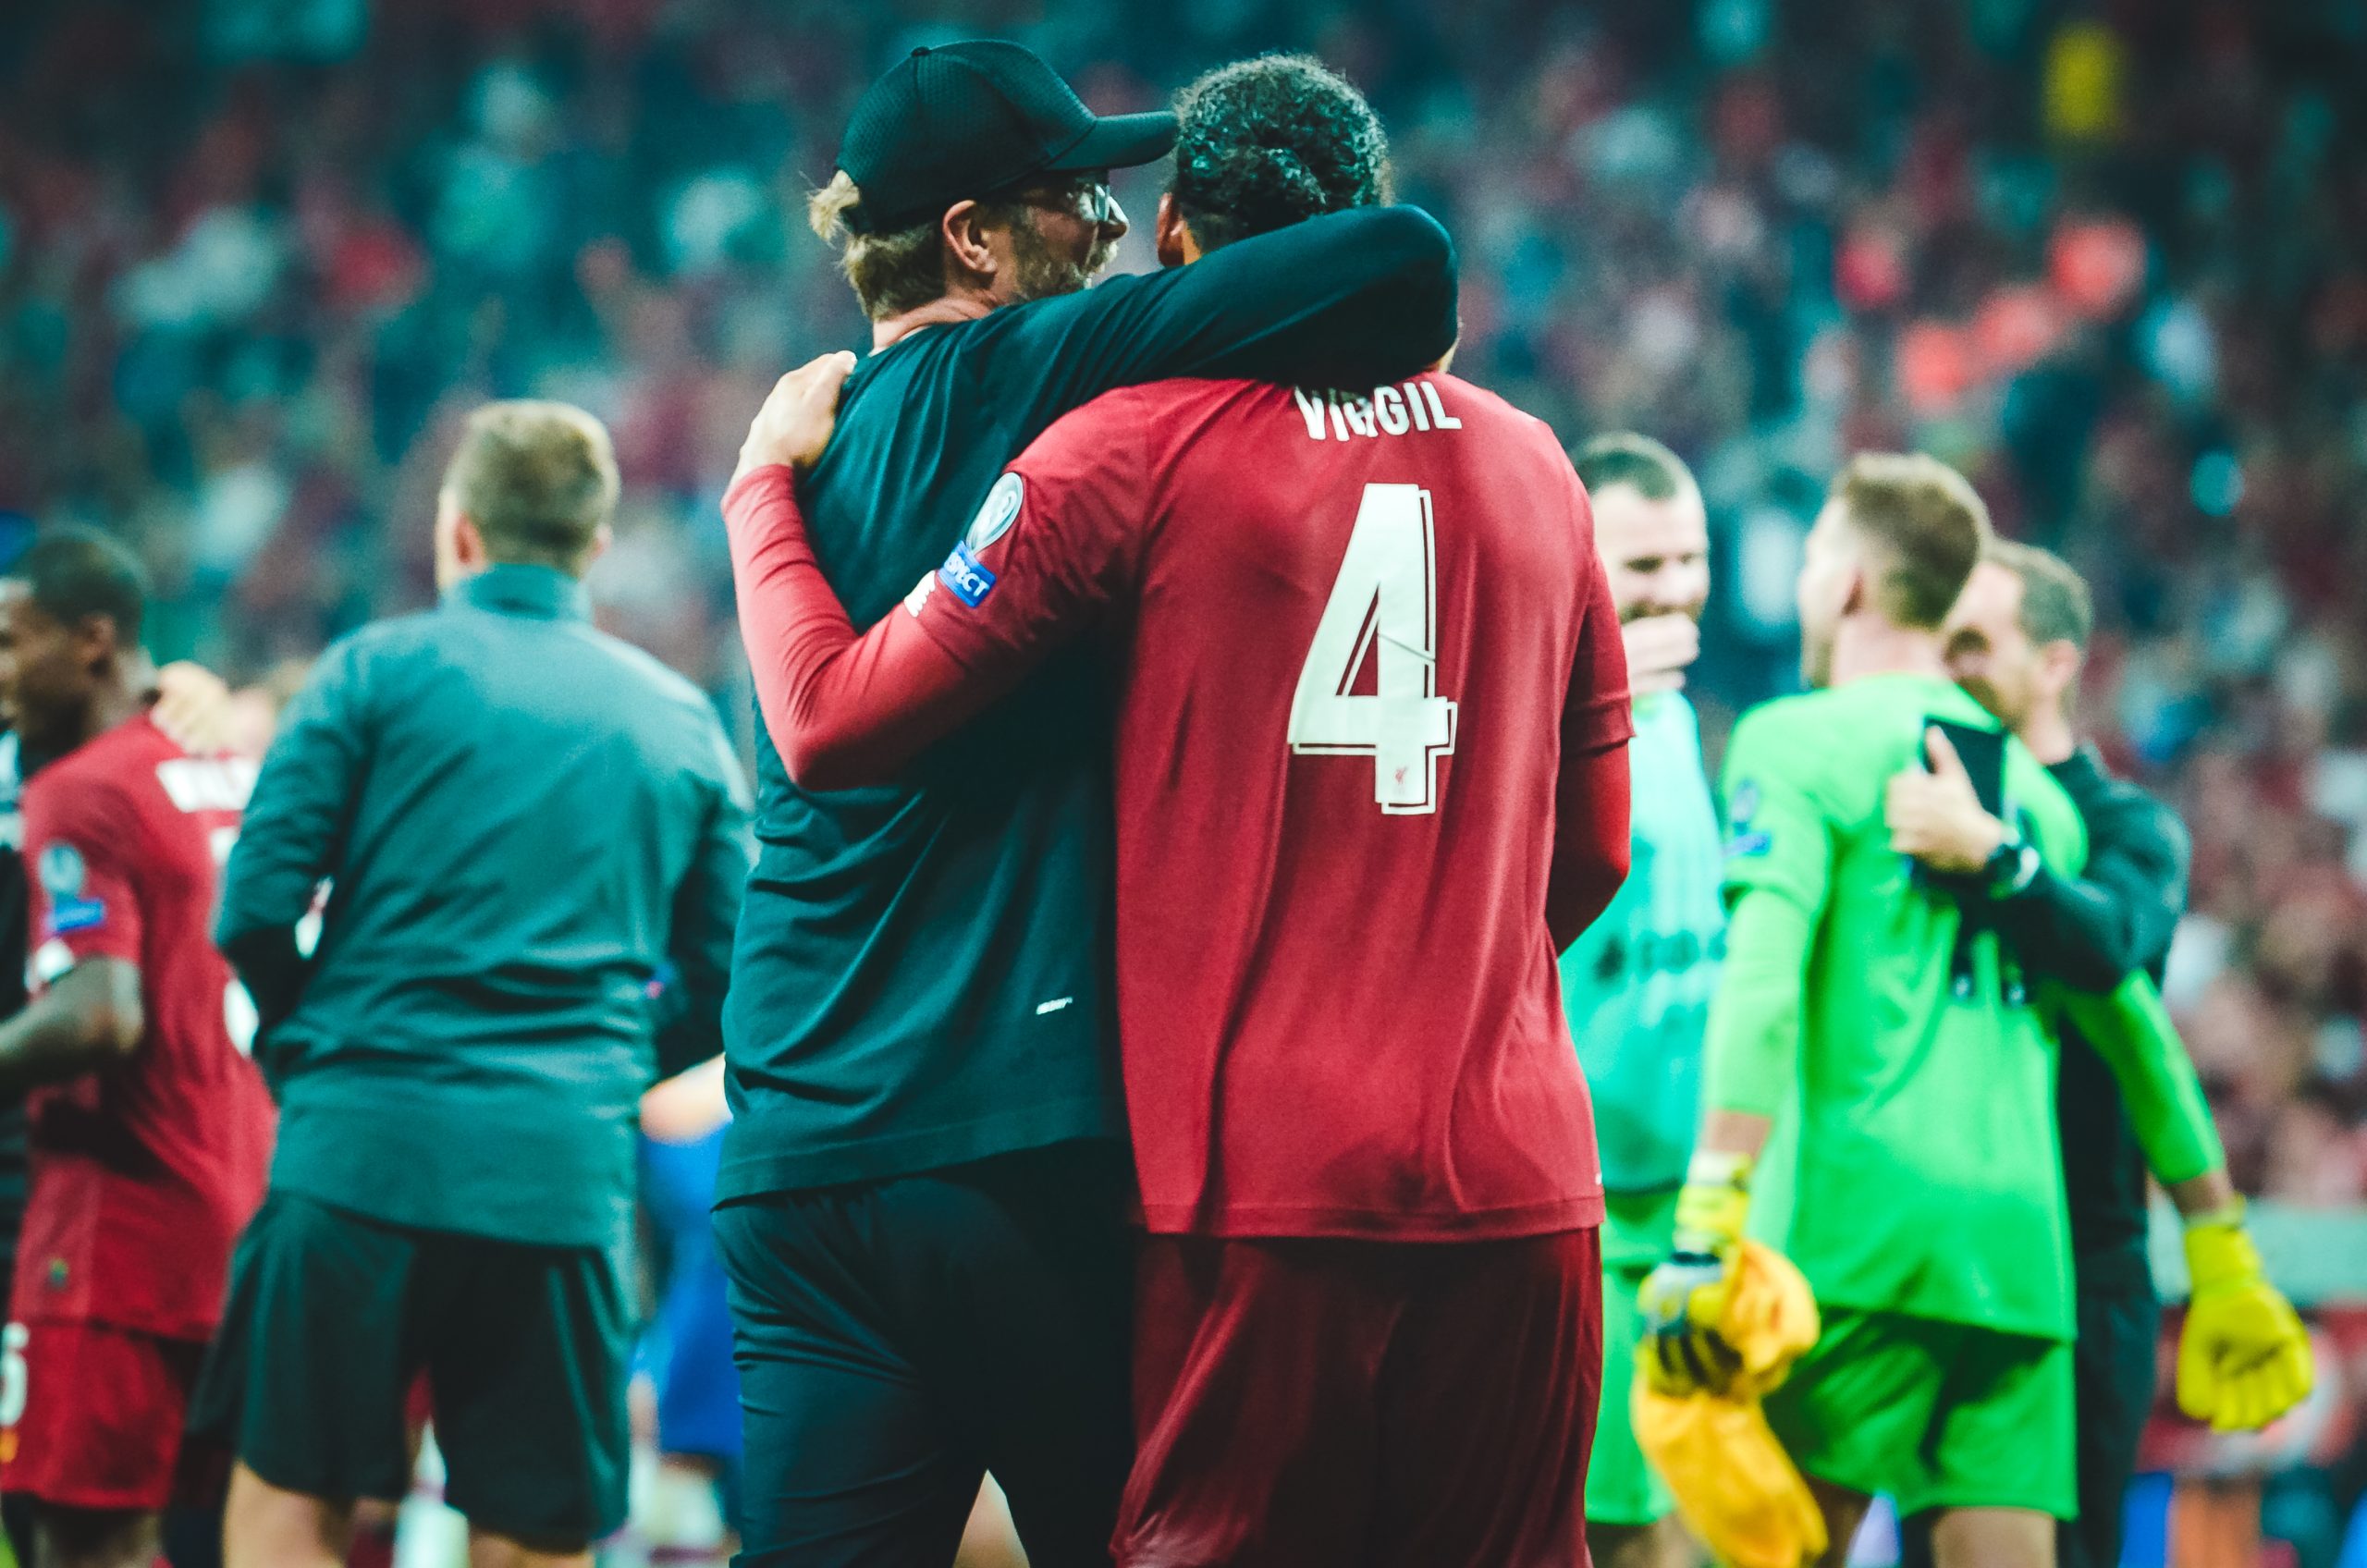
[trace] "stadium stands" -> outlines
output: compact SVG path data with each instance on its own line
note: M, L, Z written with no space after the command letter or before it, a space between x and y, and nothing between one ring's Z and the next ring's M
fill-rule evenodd
M1406 0L1319 8L1273 0L25 0L0 9L0 513L97 522L131 539L158 579L153 642L253 682L361 620L427 597L424 515L460 414L484 396L558 396L609 420L628 484L617 547L594 576L606 621L713 689L746 726L718 497L749 410L780 368L861 337L852 300L796 214L855 92L901 47L970 33L1024 37L1111 108L1140 106L1208 63L1268 47L1313 47L1361 81L1392 127L1402 192L1444 217L1463 249L1466 340L1455 368L1579 436L1628 426L1663 437L1701 472L1724 563L1699 681L1707 728L1793 680L1789 585L1799 534L1838 456L1859 447L1929 448L1972 474L2005 531L2057 547L2098 585L2102 625L2089 716L2112 761L2173 798L2195 837L2193 906L2167 986L2247 1188L2292 1213L2367 1204L2367 12L2352 2L1982 0L1952 6L1761 0ZM2309 1458L2333 1537L2367 1478L2355 1423ZM1138 221L1157 197L1148 176L1117 187ZM2349 1387L2367 1383L2367 1333L2350 1332ZM1153 264L1140 227L1118 264Z

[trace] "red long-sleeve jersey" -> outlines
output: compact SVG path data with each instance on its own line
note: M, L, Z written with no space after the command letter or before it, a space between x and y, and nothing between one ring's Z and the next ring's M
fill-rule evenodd
M210 938L221 864L236 833L254 768L233 759L187 754L143 717L123 723L49 765L24 788L25 850L31 890L31 974L37 991L82 962L111 958L138 967L146 1032L136 1054L28 1096L31 1184L19 1246L12 1315L18 1321L94 1321L171 1338L203 1341L215 1328L222 1308L233 1242L263 1196L276 1116L260 1073L247 1054L254 1011Z
M1125 1081L1147 1223L1158 1231L1445 1239L1539 1233L1596 1223L1602 1204L1588 1096L1560 1006L1553 954L1602 906L1625 869L1628 709L1624 655L1582 489L1547 427L1465 382L1427 375L1352 401L1245 382L1170 382L1108 395L1051 427L999 482L945 565L858 640L803 547L787 470L758 471L728 497L743 621L768 727L794 775L812 787L868 782L975 712L1055 647L1089 629L1103 637L1117 667L1118 990Z

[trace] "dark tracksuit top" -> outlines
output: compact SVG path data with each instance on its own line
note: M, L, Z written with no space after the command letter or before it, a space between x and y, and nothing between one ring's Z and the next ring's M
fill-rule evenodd
M253 994L264 1025L257 1053L282 1107L271 1185L389 1223L543 1245L614 1246L632 1224L638 1098L653 1080L717 1054L732 926L749 863L745 786L709 699L649 655L593 628L582 583L547 567L500 564L448 591L438 608L363 628L328 649L289 710L258 778L225 878L216 937ZM324 878L332 885L315 952L300 961L292 936Z
M1123 1138L1111 998L1112 839L1107 672L1084 658L1059 661L919 760L895 786L825 792L798 789L758 725L758 862L748 887L725 1019L732 1110L718 1194L722 1201L908 1175L1064 1142ZM1196 263L916 331L861 361L845 386L833 439L799 492L822 569L859 625L875 620L940 564L1007 464L1059 416L1111 388L1183 375L1238 376L1365 389L1432 362L1456 335L1454 255L1443 229L1418 210L1394 206L1335 214L1226 246Z
M2064 1568L2108 1568L2119 1561L2123 1501L2152 1398L2159 1312L2147 1256L2147 1169L2114 1077L2091 1045L2067 1029L2058 1071L2058 1120L2078 1292L2079 1340L2075 1348L2079 1518L2059 1525L2056 1549ZM2042 869L2021 892L1990 904L1986 914L2026 969L2083 989L2106 992L2140 968L2159 982L2185 902L2190 844L2176 815L2142 790L2112 777L2091 748L2049 769L2069 795L2086 825L2090 851L2080 877L2067 880ZM1909 1530L1907 1562L1932 1561L1919 1519Z
M2091 852L2079 879L2058 878L2042 868L2028 888L1993 906L1993 922L2026 968L2079 988L2107 992L2140 968L2160 982L2173 936L2185 909L2190 843L2176 814L2140 788L2113 777L2090 748L2048 769L2071 797L2086 825ZM2133 1259L2141 1280L2147 1224L2147 1170L2113 1077L2092 1047L2067 1030L2058 1084L2058 1112L2075 1256L2083 1270Z

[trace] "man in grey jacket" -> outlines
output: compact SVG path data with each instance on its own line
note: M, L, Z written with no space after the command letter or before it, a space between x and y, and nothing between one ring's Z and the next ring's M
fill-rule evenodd
M732 929L748 864L746 790L711 704L692 684L590 625L583 573L606 543L619 483L606 431L562 404L516 402L478 410L446 476L435 522L440 607L363 629L324 655L266 759L227 873L217 935L261 1010L262 1061L282 1106L268 1198L238 1246L222 1333L199 1390L192 1426L227 1438L238 1454L225 1535L228 1568L332 1568L343 1561L355 1498L399 1498L409 1487L404 1397L424 1372L454 1504L471 1522L475 1568L575 1563L624 1516L630 1312L620 1263L634 1202L635 1104L653 1080L716 1054ZM300 937L324 880L331 887L310 958Z

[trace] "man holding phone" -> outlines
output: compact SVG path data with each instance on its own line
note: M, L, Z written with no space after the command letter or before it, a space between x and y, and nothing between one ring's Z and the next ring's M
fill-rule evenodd
M2079 877L2060 877L2018 850L2017 838L1977 787L1979 772L1941 753L1929 769L1902 771L1889 785L1884 812L1894 846L1944 878L2034 976L2104 991L2141 970L2158 984L2186 899L2189 840L2175 813L2141 790L2109 775L2093 748L2079 744L2072 716L2093 617L2088 586L2066 563L2043 549L1996 540L1986 550L1945 628L1948 668L1959 683L2016 735L2070 797L2088 830L2089 858ZM2124 1497L2153 1394L2161 1309L2147 1260L2146 1168L2118 1088L2094 1048L2073 1031L2063 1042L2056 1103L2071 1231L2078 1321L2074 1350L2079 1518L2058 1530L2057 1561L2067 1568L2109 1568L2119 1561ZM1907 1562L1929 1562L1928 1519L1907 1521Z
M2180 1349L2180 1405L2226 1427L2261 1426L2302 1396L2311 1379L2307 1339L2252 1251L2194 1072L2141 978L2105 996L2024 985L1994 935L1924 876L1907 874L1883 818L1888 785L1920 754L1957 757L1933 720L1986 729L1984 711L1947 677L1943 627L1992 536L1982 503L1960 476L1927 457L1861 455L1842 472L1809 540L1798 591L1808 693L1762 705L1738 724L1726 753L1728 953L1708 1019L1701 1129L1677 1203L1675 1249L1642 1290L1654 1381L1669 1391L1728 1388L1735 1357L1722 1331L1734 1262L1746 1230L1791 1256L1816 1292L1822 1333L1765 1404L1769 1424L1811 1485L1838 1565L1873 1494L1893 1496L1905 1514L1931 1512L1938 1563L2052 1568L2057 1521L2077 1517L2069 1239L2053 1105L2059 1014L2078 1022L2113 1065L2150 1164L2184 1212L2196 1294ZM1997 800L2021 837L2060 876L2078 874L2085 835L2072 802L2019 741L2002 740Z

